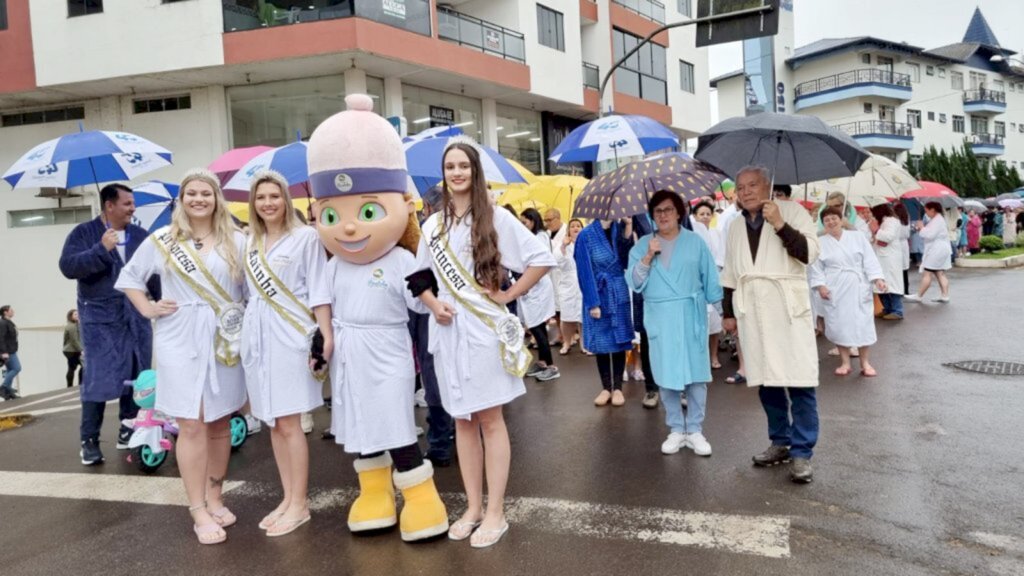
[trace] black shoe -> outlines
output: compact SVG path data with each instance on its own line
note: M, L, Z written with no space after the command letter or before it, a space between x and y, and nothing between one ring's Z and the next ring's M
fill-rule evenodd
M104 461L104 457L99 447L99 441L96 439L89 439L82 442L80 454L82 464L88 466L102 463Z
M326 440L333 440L335 439L335 435L329 430L331 429L327 429L322 432L321 439Z
M790 461L790 452L787 446L771 445L769 448L760 454L755 455L752 459L754 466L763 467L770 467Z
M122 425L119 430L118 437L116 445L116 449L121 450L125 450L129 449L129 443L134 430L126 426Z
M445 457L441 455L428 453L425 457L425 459L429 460L435 468L443 468L450 467L452 463L452 460L450 456Z

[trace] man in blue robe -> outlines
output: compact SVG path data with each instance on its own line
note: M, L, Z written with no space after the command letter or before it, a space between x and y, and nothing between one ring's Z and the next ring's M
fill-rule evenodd
M152 355L152 328L149 320L140 315L128 301L123 293L113 288L122 269L149 234L146 230L131 223L135 208L132 189L120 184L111 184L100 190L101 216L76 226L66 239L59 262L60 270L66 277L77 281L77 303L84 354L84 373L81 383L82 416L80 425L81 461L84 466L103 462L99 441L106 402L119 398L119 420L134 419L138 410L125 383L136 378L139 372L150 367ZM132 430L121 423L117 444L117 449L127 449ZM153 300L160 300L159 280L155 278L148 285Z

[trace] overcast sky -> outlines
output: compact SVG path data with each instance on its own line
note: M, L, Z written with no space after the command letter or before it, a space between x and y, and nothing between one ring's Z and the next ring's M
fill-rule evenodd
M961 41L976 6L980 8L1002 47L1024 53L1024 0L793 0L794 8L796 46L800 47L822 38L836 38L867 35L887 40L900 41L928 49ZM709 48L710 78L742 68L742 50L739 42Z

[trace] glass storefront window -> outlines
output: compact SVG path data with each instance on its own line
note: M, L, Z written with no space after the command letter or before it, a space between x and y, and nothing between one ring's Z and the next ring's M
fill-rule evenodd
M407 122L408 135L411 136L435 126L454 125L460 127L465 134L478 141L482 140L482 106L480 100L473 98L410 85L402 85L403 112Z
M504 157L516 161L535 174L541 174L544 162L541 132L541 120L539 112L498 104L497 108L498 140L498 151Z
M344 76L338 75L267 83L255 85L232 86L227 89L232 126L232 147L241 147L258 145L279 146L295 141L297 133L305 140L321 122L330 116L345 109L345 95ZM383 108L384 83L382 79L367 76L368 92L375 104L375 111L382 112Z

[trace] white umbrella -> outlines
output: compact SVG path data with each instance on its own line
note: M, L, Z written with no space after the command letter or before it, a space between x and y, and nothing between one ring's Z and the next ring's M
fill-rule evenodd
M836 192L843 193L848 202L855 206L872 206L885 203L900 196L904 193L921 188L918 181L898 164L880 155L871 155L861 166L853 177L833 178L804 184L805 200L818 203L824 202L829 194Z

